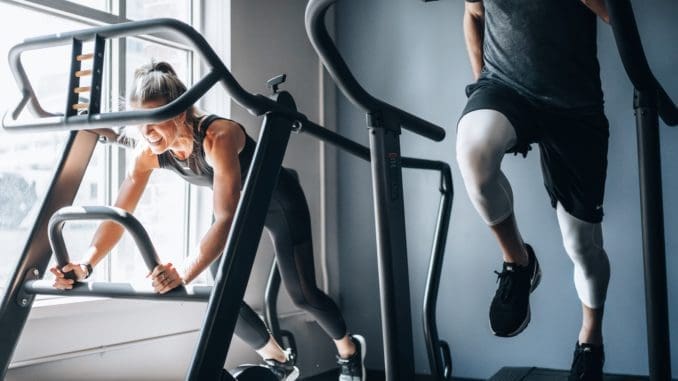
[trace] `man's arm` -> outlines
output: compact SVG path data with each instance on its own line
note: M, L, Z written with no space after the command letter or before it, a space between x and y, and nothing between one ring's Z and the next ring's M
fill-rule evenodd
M477 80L484 64L483 59L483 42L484 20L484 7L482 1L467 1L465 3L465 12L463 22L464 33L466 45L474 77Z
M605 22L609 24L609 16L604 0L581 0L583 4L584 4L590 9Z

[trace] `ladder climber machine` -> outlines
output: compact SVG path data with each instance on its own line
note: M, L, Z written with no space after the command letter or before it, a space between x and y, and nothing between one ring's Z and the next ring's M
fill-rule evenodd
M441 172L441 192L449 192L450 197L441 201L435 241L430 263L424 302L424 333L432 376L439 380L449 380L452 376L452 363L450 349L446 342L439 339L436 322L436 305L446 237L451 209L452 181L449 167L446 163L400 157L400 139L401 127L431 138L423 128L413 128L419 125L428 126L428 131L434 131L437 127L402 111L370 95L355 79L328 32L324 19L327 11L338 0L310 0L307 5L305 17L306 31L313 46L327 70L347 98L366 113L370 144L374 199L377 234L377 246L381 307L381 314L385 369L387 381L415 381L412 327L410 305L401 301L410 299L402 186L401 167L437 170Z
M669 126L678 126L678 108L653 74L648 64L641 41L630 0L605 0L610 18L610 22L623 65L634 87L633 105L636 119L639 170L644 272L649 374L649 381L671 381L671 368L668 295L664 229L659 130L659 116ZM533 381L558 379L563 376L563 372L531 368L504 368L490 379L494 381L513 380ZM640 377L608 376L607 380L638 380Z
M452 182L449 166L441 162L400 157L396 136L388 138L388 150L376 143L370 149L319 126L297 110L292 95L277 89L282 77L271 83L275 93L270 97L245 91L201 35L190 26L174 19L155 19L93 28L29 39L10 50L10 66L23 96L20 103L3 118L2 127L9 132L71 131L59 163L0 307L0 377L4 378L36 294L77 295L173 301L208 301L207 311L186 379L193 381L224 380L272 380L274 376L264 367L241 367L230 373L222 369L230 346L239 309L252 268L268 207L291 132L306 132L363 159L371 161L374 171L375 199L380 257L396 257L391 266L399 266L405 254L401 166L440 171L441 200L427 285L426 311L434 310L452 200ZM111 219L123 225L132 235L150 270L160 261L144 228L129 212L113 207L71 207L97 142L104 140L96 133L105 128L162 121L178 115L199 99L219 81L235 101L254 115L263 116L262 128L225 249L221 258L213 286L180 287L162 296L126 283L82 282L67 292L56 290L42 278L53 252L61 266L69 261L61 231L67 220ZM101 113L100 107L105 44L108 39L168 32L179 35L208 64L207 74L177 99L156 109ZM21 54L26 51L72 44L71 73L66 110L63 114L50 113L41 107L21 62ZM388 122L399 121L405 128L434 140L442 140L445 134L443 129L389 105L382 104ZM275 315L275 297L280 283L278 271L272 271L267 290L267 318L277 338L286 334L279 329ZM404 290L409 301L409 287L400 285L392 278L397 268L380 272L382 292L387 295ZM426 320L427 342L446 348L438 339L434 321ZM93 75L89 89L83 89L75 78L84 75ZM26 106L38 118L28 121L17 120ZM82 54L83 42L94 40L94 52ZM90 91L89 103L78 103L81 91ZM92 59L92 69L82 70L82 60ZM449 359L442 367L452 373ZM412 351L410 330L408 352Z

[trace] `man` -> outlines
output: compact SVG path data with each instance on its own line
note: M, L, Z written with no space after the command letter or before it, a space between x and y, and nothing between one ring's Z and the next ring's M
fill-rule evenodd
M596 14L607 22L608 16L603 0L466 0L464 22L465 39L476 83L467 87L468 102L458 123L457 138L457 158L467 191L474 205L497 239L503 255L503 271L499 274L499 286L490 306L490 325L494 334L503 337L515 336L525 329L530 320L529 294L538 286L541 274L535 251L523 241L513 213L513 199L510 184L499 168L505 152L527 154L531 143L539 143L544 182L556 212L566 251L574 263L574 281L582 306L583 323L579 333L569 380L601 380L604 360L602 329L603 308L610 274L608 258L602 246L601 224L603 215L602 205L607 163L608 124L604 114L596 44Z

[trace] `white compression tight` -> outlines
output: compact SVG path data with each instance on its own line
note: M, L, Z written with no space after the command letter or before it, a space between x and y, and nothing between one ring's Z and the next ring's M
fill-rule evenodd
M574 264L574 283L581 302L590 308L598 308L603 307L610 277L610 267L607 255L603 247L603 243L601 223L592 223L581 220L571 215L558 203L556 211L565 249Z
M500 169L502 159L506 151L516 144L517 138L515 131L509 120L498 111L485 109L470 112L462 117L458 125L456 150L458 164L469 196L474 206L486 223L491 226L500 223L513 213L513 195L509 182ZM569 214L559 203L556 211L565 249L574 264L574 283L581 302L591 308L600 308L604 304L610 273L608 257L602 246L601 223L590 223L579 219Z

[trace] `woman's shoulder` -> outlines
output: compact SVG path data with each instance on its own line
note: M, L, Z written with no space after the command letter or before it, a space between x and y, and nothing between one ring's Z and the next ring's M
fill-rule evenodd
M237 127L239 128L243 128L241 124L233 120L214 114L208 114L200 117L198 122L199 130L207 133L211 130L216 127L216 129Z
M217 129L231 128L235 127L242 128L241 124L233 120L213 114L204 116L200 121L200 129L208 133L212 130Z
M241 136L244 138L245 132L241 124L227 118L212 116L208 116L204 118L203 123L208 123L202 126L201 126L205 139L226 138L237 138ZM204 120L208 118L212 120Z
M204 144L206 149L210 149L215 142L235 144L240 150L244 145L246 140L246 134L242 125L232 120L225 118L213 116L207 116L202 120L209 123L201 128L204 133ZM213 120L204 120L208 118ZM223 146L220 143L219 146Z

